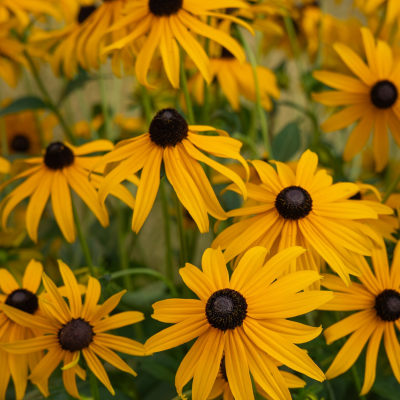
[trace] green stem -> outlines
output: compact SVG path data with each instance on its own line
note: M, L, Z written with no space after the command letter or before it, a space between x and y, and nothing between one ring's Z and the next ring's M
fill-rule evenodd
M394 178L394 180L390 186L389 186L388 190L382 200L383 205L388 199L395 189L400 182L400 172L398 176L395 180Z
M165 248L166 246L166 274L169 280L173 282L174 280L174 275L173 260L171 240L171 230L170 217L168 207L168 201L166 193L165 184L164 179L161 179L160 184L160 188L162 203L162 208L164 220Z
M353 377L353 379L355 383L357 390L360 399L365 400L366 400L366 397L362 395L359 394L361 391L362 390L360 378L359 378L355 364L352 365L351 370Z
M147 123L149 126L151 122L153 117L153 113L150 98L147 89L145 86L141 85L143 103L144 115Z
M107 94L106 86L104 77L101 66L99 72L99 80L98 78L99 83L101 98L102 110L104 119L106 135L105 135L107 139L111 140L115 139L113 137L112 120L110 115L110 111L108 107Z
M293 52L298 70L301 76L303 75L304 71L304 69L301 60L301 52L298 44L295 30L292 18L289 16L284 16L284 20L285 26Z
M181 86L185 99L187 109L189 124L194 126L195 122L195 121L193 109L192 102L189 92L187 82L186 71L184 67L184 60L183 51L181 51L180 58L180 68Z
M237 29L238 34L241 41L248 55L252 67L254 79L256 94L256 107L260 122L260 126L265 148L268 153L268 158L273 159L272 147L269 135L268 128L267 117L262 106L261 95L259 85L258 75L257 70L257 61L255 55L253 51L247 42L244 38L240 30Z
M130 246L126 246L125 240L126 236L124 226L124 219L123 212L121 204L118 204L117 212L118 226L118 242L120 261L120 265L122 270L129 270L129 261L126 250ZM132 288L132 283L127 274L124 281L125 286L128 291L132 291L133 287Z
M257 390L256 384L253 376L251 375L250 374L251 378L252 384L254 396L255 400L261 400L261 397Z
M66 123L58 108L52 100L46 88L42 82L39 75L35 65L32 59L26 50L24 54L30 66L32 74L40 90L49 109L55 114L61 125L67 137L73 145L77 143L72 132Z
M384 11L381 16L379 20L378 26L375 32L374 36L375 38L379 38L381 32L384 26L385 18L386 20L387 10L387 6L386 4Z
M74 218L77 229L78 236L85 259L86 263L89 268L91 274L94 278L96 276L95 273L93 264L89 249L81 227L80 220L76 210L76 208L72 199L72 205Z
M91 392L93 400L100 400L100 396L99 391L97 379L93 372L91 371L89 367L87 367L86 371L89 376L89 380L91 389Z
M173 297L178 297L178 293L174 285L170 280L160 273L154 270L147 268L135 268L133 269L129 269L112 273L111 275L112 279L116 279L120 277L123 277L127 275L149 275L157 278L163 281L169 289Z

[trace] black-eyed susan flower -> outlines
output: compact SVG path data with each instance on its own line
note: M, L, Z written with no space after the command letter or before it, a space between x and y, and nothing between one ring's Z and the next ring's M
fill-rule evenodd
M115 186L136 172L142 170L140 183L138 189L132 223L133 231L138 232L145 221L152 207L159 187L161 162L164 163L166 176L173 187L180 201L194 219L201 232L207 232L209 228L208 213L218 219L224 220L228 217L219 203L210 183L206 175L198 161L203 162L224 175L237 184L242 194L246 197L246 188L239 176L228 168L203 154L199 149L218 157L229 158L239 160L248 172L248 165L240 154L241 142L229 137L227 133L208 126L189 126L184 118L175 109L167 108L158 112L151 122L148 132L140 136L120 142L115 150L104 156L93 168L116 162L120 163L105 178L99 189L99 199L102 204L110 192ZM198 132L215 131L224 136L219 137L198 135Z
M99 204L96 190L103 180L102 175L96 173L92 175L92 185L88 180L88 174L99 160L100 156L87 157L91 153L112 150L114 146L111 142L104 140L98 140L76 147L66 143L54 142L47 147L44 156L22 160L31 167L2 184L0 190L15 180L28 177L25 181L10 192L0 203L2 222L2 226L6 229L8 216L18 204L27 197L31 197L26 214L26 223L28 234L33 241L37 243L38 235L38 226L43 212L49 198L51 197L52 206L55 218L65 239L70 243L75 241L75 232L70 188L83 200L95 215L104 228L109 225L109 218L105 206ZM128 190L121 185L115 185L110 193L119 198L133 209L134 199ZM101 167L97 172L103 173Z
M229 383L226 371L225 358L224 356L221 361L220 368L216 380L208 397L208 400L213 400L217 398L222 395L224 400L234 400L234 399ZM282 377L277 376L277 382L284 387L291 388L301 388L305 386L306 382L299 378L297 376L286 371L279 371ZM277 397L272 397L262 389L262 387L255 382L258 393L268 400L276 398ZM270 357L264 354L262 357ZM275 362L278 366L282 364ZM274 361L272 358L271 360L273 363ZM285 391L287 395L287 391L285 390Z
M37 294L41 281L43 269L42 264L32 259L27 266L23 278L21 287L7 269L0 268L0 287L3 294L0 294L0 343L6 343L24 340L33 338L37 336L36 328L26 327L12 320L3 312L2 308L6 307L17 310L20 314L31 317L41 315L39 308L39 300ZM6 392L10 379L12 378L18 400L24 398L28 380L28 369L32 372L39 362L45 355L42 349L34 350L29 354L9 354L0 348L0 369L1 373L0 384L0 399L4 400ZM45 397L49 396L47 379L43 379L37 386Z
M125 9L126 15L110 29L119 29L126 26L131 26L131 32L104 49L104 53L124 48L142 36L147 34L146 40L143 44L136 60L136 77L141 84L148 86L147 76L151 61L157 48L160 50L167 76L174 88L179 88L180 64L179 43L197 66L207 83L211 83L211 69L209 59L205 51L193 34L209 38L225 47L241 62L245 62L245 54L238 42L225 32L214 28L204 23L200 17L207 16L231 20L252 30L250 26L239 19L228 14L212 11L229 7L248 8L246 2L239 0L218 0L204 3L193 0L139 0L132 2L128 2Z
M369 232L366 225L356 220L367 219L377 219L378 215L370 206L347 200L358 192L358 186L352 183L339 183L332 185L332 177L323 170L316 172L318 161L317 155L308 149L301 157L295 173L285 163L275 162L278 172L268 163L257 160L252 162L260 177L262 184L258 185L247 184L248 197L259 201L262 205L246 207L228 212L228 216L253 216L234 224L225 230L214 240L212 247L226 249L224 254L226 261L230 260L256 245L261 245L271 250L271 254L275 254L278 250L297 245L311 250L299 258L291 266L292 271L309 269L318 271L324 259L349 286L350 282L349 274L360 274L353 260L353 254L371 255L373 244L367 233L374 237L374 232ZM229 188L238 191L232 184Z
M371 130L373 134L373 148L377 171L382 171L388 163L389 155L389 128L396 143L400 147L400 105L398 93L400 88L400 63L393 58L392 50L386 42L380 40L376 43L371 31L365 27L361 29L368 63L368 67L356 53L347 46L341 43L335 43L334 48L343 61L358 78L326 71L314 71L314 77L337 91L329 91L313 94L313 99L327 106L344 106L344 109L334 114L320 126L326 132L337 131L357 122L356 126L352 131L346 145L343 156L345 161L349 161L364 148L370 136Z
M354 283L349 287L345 287L337 277L327 274L321 282L322 285L330 290L334 290L334 298L319 309L337 311L360 311L325 329L324 334L328 344L346 336L351 335L339 352L326 373L328 379L334 378L344 373L356 362L361 352L368 342L364 382L361 392L362 396L369 392L375 380L377 356L381 341L383 336L384 346L395 377L400 384L400 347L396 334L396 327L400 331L400 244L396 246L391 268L389 266L385 245L382 239L380 248L375 247L372 254L373 272L364 257L358 257L358 265L363 274L359 279L361 283Z
M262 247L255 247L245 254L230 279L223 255L221 250L206 249L202 259L202 272L196 267L187 263L185 268L180 269L180 274L185 283L201 299L171 299L158 302L153 305L154 311L153 318L162 322L176 324L152 336L145 344L145 353L150 354L166 350L198 338L181 363L176 375L175 382L178 394L182 396L183 387L193 378L192 392L193 400L207 400L219 372L222 356L225 356L226 375L234 398L239 399L254 400L250 373L265 392L278 399L290 399L290 394L286 385L282 382L281 375L271 357L289 367L320 381L324 380L324 375L304 351L297 347L294 343L304 343L318 336L322 328L309 327L286 319L309 312L332 298L332 294L319 291L300 292L313 282L320 279L319 274L313 271L296 272L276 280L295 258L307 251L299 246L284 250L273 257L264 265L267 250Z
M74 274L66 264L59 260L60 271L65 285L68 303L63 299L54 283L47 275L43 273L43 281L46 291L46 299L40 301L40 306L43 316L31 315L7 305L3 305L3 312L13 321L27 328L40 331L44 335L28 340L2 344L3 350L9 351L10 356L15 354L24 355L39 351L48 350L47 354L36 365L29 378L33 383L40 383L47 380L60 363L64 361L63 372L63 382L68 393L75 398L80 398L76 383L76 374L82 379L86 378L86 373L79 365L80 354L82 353L88 367L113 395L114 391L105 370L98 357L106 361L115 367L136 376L135 372L112 350L132 355L143 356L143 345L131 339L105 333L105 332L142 321L144 317L142 313L133 311L123 312L106 318L117 306L125 291L115 294L102 304L98 305L102 287L97 279L90 277L84 305L83 306L79 287Z

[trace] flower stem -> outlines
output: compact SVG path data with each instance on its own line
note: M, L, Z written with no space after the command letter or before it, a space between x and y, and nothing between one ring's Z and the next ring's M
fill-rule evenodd
M76 144L76 141L72 132L66 123L58 108L54 103L51 98L46 88L41 80L35 65L32 59L26 50L24 54L30 66L32 74L40 90L49 109L55 114L61 125L65 133L65 134L72 144Z
M285 27L288 34L289 39L294 56L298 71L302 76L304 72L304 69L301 60L301 52L298 44L295 30L292 18L291 17L286 15L284 18Z
M101 101L103 115L104 119L106 138L110 140L113 140L112 123L110 116L107 99L107 93L104 76L101 68L100 66L99 74L99 78L98 80L100 89Z
M164 232L165 236L166 256L166 274L168 279L173 282L174 280L173 258L172 254L171 235L171 230L170 217L168 209L168 201L166 193L165 184L164 179L161 179L160 184L160 188L162 203L162 208L164 220Z
M100 400L100 396L99 391L97 379L93 372L91 371L89 367L87 367L86 371L89 376L89 380L91 389L91 392L93 400Z
M195 122L195 121L193 109L192 102L189 92L187 82L186 72L184 66L184 62L183 51L181 51L180 58L180 68L181 86L185 99L187 109L189 124L194 126Z
M357 390L360 399L365 400L366 400L366 397L362 395L360 395L362 389L361 384L357 371L355 364L353 364L351 368L352 376L353 374L353 379L355 383Z
M267 117L265 112L262 106L257 69L257 62L255 54L247 42L244 38L240 30L237 29L238 34L241 41L247 53L252 67L254 78L255 87L256 93L256 106L257 112L260 122L260 126L265 148L267 152L270 159L273 159L273 156L271 143L268 130Z
M85 238L81 227L80 220L75 207L73 200L72 201L72 205L74 218L77 229L78 236L85 259L86 263L89 268L90 272L93 277L95 277L95 273L93 264L89 249Z
M147 268L133 268L112 273L111 276L112 279L115 279L129 275L134 275L138 274L145 275L149 275L157 278L163 281L169 289L173 297L178 297L178 293L172 281L171 281L163 275L160 273L154 270Z
M383 205L388 199L395 189L400 182L400 172L396 179L394 179L392 183L389 187L388 190L384 196L382 200Z
M126 250L130 246L126 246L125 240L126 236L124 226L124 219L122 205L118 204L117 208L118 230L118 244L120 260L120 265L122 270L129 270L129 261ZM125 286L128 291L132 291L133 287L132 288L132 283L128 276L126 275L124 280Z

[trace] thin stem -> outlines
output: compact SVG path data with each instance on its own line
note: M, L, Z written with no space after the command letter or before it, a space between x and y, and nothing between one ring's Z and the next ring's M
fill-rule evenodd
M353 377L353 379L355 383L359 396L360 399L365 400L366 400L366 397L364 396L359 394L360 393L362 389L361 384L360 378L359 378L357 370L355 364L352 365L351 370Z
M112 273L111 276L112 279L116 279L120 277L123 277L127 275L149 275L157 278L163 281L169 289L173 297L178 297L178 293L174 285L170 280L160 273L154 270L147 268L135 268L133 269L129 269Z
M89 379L91 390L91 392L93 400L100 400L100 396L99 391L97 379L93 372L91 371L89 367L86 368L86 369L88 376L89 374Z
M257 61L255 55L253 51L247 42L244 38L240 30L237 29L238 34L241 41L248 55L252 67L254 79L256 94L256 107L258 115L260 122L260 126L265 148L268 154L269 158L273 159L272 147L269 135L268 128L267 117L262 106L261 95L259 85L258 75L257 70Z
M162 203L162 208L164 220L165 248L166 246L166 274L169 280L173 282L174 280L173 255L172 253L171 236L171 228L170 217L168 209L168 201L166 193L165 184L164 179L161 179L160 184L160 188Z
M89 249L85 238L81 227L80 220L75 207L73 200L72 201L72 205L74 218L77 229L78 236L85 259L86 263L89 268L90 272L93 277L95 277L95 273L93 264Z
M300 75L303 75L304 71L304 69L301 60L301 53L297 40L296 33L293 22L292 18L289 16L284 16L284 21L286 30L288 34L289 39L295 59L296 64Z
M101 99L102 109L104 120L105 126L106 136L109 140L113 140L112 118L111 120L110 115L110 111L108 107L107 94L106 86L104 76L101 68L100 66L99 74L99 78L98 80L100 89Z
M124 221L123 210L121 204L118 204L117 208L118 230L118 245L119 251L120 265L122 270L129 270L129 261L126 249L129 248L125 243L126 236L124 226L125 226ZM132 291L133 287L132 288L132 283L127 274L124 280L125 286L128 291Z
M42 82L39 75L35 65L32 59L26 50L24 54L28 62L31 69L32 74L38 87L41 92L48 107L56 116L60 123L66 135L72 144L76 144L76 141L72 132L66 123L58 108L52 100L46 88Z
M400 172L396 179L394 179L394 180L390 186L389 186L388 190L382 200L383 205L388 199L395 189L400 182Z
M181 51L180 58L180 68L181 86L185 99L187 110L189 123L190 125L194 125L195 123L195 119L193 109L192 101L189 92L187 82L186 71L184 67L184 62L183 51Z
M145 86L141 85L142 96L143 102L143 108L146 121L149 126L151 122L153 117L153 113L150 99L147 88Z

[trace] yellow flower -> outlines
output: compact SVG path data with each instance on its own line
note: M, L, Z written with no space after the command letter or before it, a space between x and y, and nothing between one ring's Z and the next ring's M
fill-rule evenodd
M368 16L375 14L381 6L386 8L386 14L385 23L392 24L396 19L400 18L400 2L397 0L355 0L355 5L363 12Z
M58 77L62 71L69 79L73 79L78 70L78 65L86 70L97 69L108 59L105 55L99 57L99 52L107 45L129 34L129 28L124 28L108 33L109 27L120 19L125 0L103 1L99 7L92 5L85 5L77 9L73 20L62 29L50 32L38 30L29 39L32 46L41 49L45 48L48 52L53 51L50 60L54 74ZM133 55L136 51L131 45L122 50L114 53L111 64L115 75L121 76L120 66L122 62L126 74L132 73Z
M203 162L226 176L238 185L242 194L246 197L246 187L237 174L203 154L198 148L215 156L234 159L240 161L248 172L248 166L245 160L240 155L241 142L229 137L227 133L208 126L189 126L185 120L176 110L169 108L158 112L151 122L148 132L140 136L120 142L113 151L106 155L93 168L116 162L120 163L105 178L99 189L99 199L102 204L113 187L142 169L141 178L138 188L132 223L132 229L137 233L145 221L153 205L158 189L160 181L160 169L163 161L165 168L165 173L183 206L188 210L202 233L209 231L209 223L208 214L223 220L228 217L222 208L204 171L198 161ZM204 136L197 134L205 131L215 131L226 137L218 137Z
M213 242L212 247L226 249L224 254L226 261L230 260L256 245L261 245L271 250L272 256L278 250L297 245L311 250L297 259L291 266L291 270L310 270L319 271L324 260L337 272L347 285L351 284L349 274L359 275L352 257L357 254L370 255L373 244L367 235L376 236L367 225L357 221L359 219L377 219L379 215L370 207L347 199L358 192L358 186L352 183L339 183L332 185L332 177L323 170L316 172L319 157L308 149L301 157L295 174L285 163L275 162L278 174L270 164L257 160L252 162L262 181L261 185L247 184L248 196L263 204L253 207L246 207L228 212L229 216L254 216L232 225L221 233ZM230 189L237 192L237 188L232 185Z
M26 327L11 319L1 310L7 307L17 311L23 315L36 316L41 315L37 293L40 285L43 268L41 263L32 259L27 265L21 287L7 269L0 269L0 287L3 293L0 296L0 343L6 343L34 338L37 336L36 328ZM0 348L0 369L1 373L0 384L0 399L4 400L9 381L11 376L14 383L17 399L23 399L25 394L28 378L28 368L32 371L45 355L42 349L34 349L29 355L13 354L9 354ZM38 387L45 397L49 396L47 378L45 378L38 383Z
M116 329L142 321L144 317L142 313L133 311L124 312L105 318L111 312L116 308L125 290L111 297L100 306L97 305L101 292L101 286L97 279L90 277L84 305L83 306L79 287L74 274L66 264L59 260L60 270L65 286L68 303L63 299L54 283L47 275L43 273L43 281L46 291L46 300L40 300L40 306L43 316L33 316L3 304L3 310L6 315L15 322L29 329L37 330L45 334L36 338L10 343L3 343L2 347L12 356L17 355L24 355L39 351L48 350L47 354L34 368L29 378L34 383L40 383L47 380L60 363L64 361L63 374L63 379L66 390L73 397L80 399L76 383L76 374L82 379L86 378L86 373L78 364L82 352L88 366L93 373L107 388L113 395L115 394L105 370L98 357L103 359L115 367L136 376L136 374L113 350L132 355L143 356L143 345L131 339L108 334L103 332Z
M231 20L252 30L250 26L239 19L227 14L211 11L229 7L246 8L249 6L242 0L218 0L202 2L194 0L138 0L133 2L128 2L125 11L127 15L120 20L112 29L131 26L130 33L104 49L104 53L123 48L148 32L147 38L140 50L136 62L136 76L141 85L150 86L147 81L147 75L154 52L159 47L167 76L174 88L179 88L180 64L179 43L199 69L207 83L211 83L211 68L209 59L205 51L192 34L197 34L208 38L224 46L241 62L245 62L245 53L236 40L223 31L213 28L202 21L199 17L208 16Z
M175 379L175 383L178 394L182 396L182 388L193 378L192 392L193 400L207 400L218 374L223 353L225 357L226 373L233 396L237 399L254 399L249 371L262 389L275 398L290 399L290 393L276 365L270 357L293 369L320 381L324 381L324 375L307 354L294 344L308 342L320 334L322 327L314 328L285 319L309 312L332 298L332 294L319 291L299 292L321 278L317 272L311 271L296 272L276 280L295 258L307 251L300 247L292 247L277 254L264 265L267 250L262 247L254 247L244 255L230 279L221 250L206 249L202 259L202 272L196 267L187 263L185 268L180 269L180 275L186 284L201 300L170 299L158 302L153 305L154 311L153 318L162 322L176 324L152 336L145 344L145 353L149 354L166 350L198 338L181 363Z
M400 89L400 61L394 61L392 51L386 42L380 41L376 44L372 33L366 28L361 29L368 62L368 67L355 52L342 43L335 44L334 48L341 58L359 79L344 75L325 71L315 71L313 77L338 90L312 94L315 100L329 106L346 106L343 110L336 113L320 126L326 132L336 131L344 128L357 121L357 125L353 130L348 140L343 156L344 160L349 161L358 153L362 151L369 138L372 129L373 132L373 147L377 171L382 171L388 163L389 155L389 145L388 128L389 128L398 146L400 146L400 102L397 94Z
M326 374L327 378L331 379L345 372L355 363L369 339L367 351L364 384L360 395L368 393L374 382L375 378L376 362L381 340L383 335L385 349L395 377L400 384L400 346L396 336L395 325L400 331L400 244L396 246L390 271L384 240L381 240L379 248L375 246L372 255L373 272L364 257L358 257L358 265L363 274L359 279L361 283L355 283L350 287L346 288L338 278L329 274L324 276L321 285L334 291L335 298L318 309L337 311L360 311L325 329L324 334L328 344L351 334L349 338L337 355Z
M104 228L109 225L109 219L106 207L99 204L96 190L103 181L103 176L96 174L92 174L92 185L88 180L88 173L99 160L100 156L89 157L85 155L95 152L112 150L114 146L111 142L104 140L97 140L81 146L75 147L67 143L53 142L47 148L43 157L38 157L22 160L31 167L4 183L0 187L0 191L6 186L17 179L29 177L26 181L21 184L5 197L0 204L2 216L2 227L6 228L8 218L13 209L25 198L31 197L27 210L26 217L27 230L30 237L36 243L38 239L38 225L50 195L55 218L66 240L71 243L75 241L75 232L70 187L85 202L95 215ZM134 199L127 189L121 185L116 185L111 192L115 197L120 199L133 209ZM102 168L96 172L102 172Z
M2 157L0 157L0 174L8 174L10 172L11 164L8 160Z
M228 380L226 372L225 357L223 357L221 361L220 368L218 373L217 378L207 399L210 400L216 399L218 397L222 394L223 396L223 400L234 400L234 399ZM282 377L278 375L276 380L279 386L290 388L303 388L306 384L306 382L294 375L288 372L278 370ZM257 392L267 399L271 400L275 398L268 395L256 381ZM282 365L271 358L271 362L275 363L278 366ZM286 390L283 391L287 394Z

